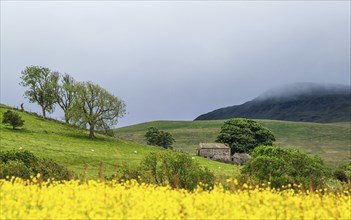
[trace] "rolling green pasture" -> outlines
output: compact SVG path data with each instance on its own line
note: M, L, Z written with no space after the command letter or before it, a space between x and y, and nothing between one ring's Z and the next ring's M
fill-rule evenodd
M300 122L293 122L269 120L256 120L261 124L271 130L275 134L276 140L275 145L298 149L311 155L320 155L328 165L333 165L342 162L351 161L351 125L349 122L328 124ZM196 148L200 142L214 142L224 122L223 120L211 120L209 121L158 121L139 124L116 129L115 132L116 136L123 139L135 141L139 143L145 144L144 135L148 127L153 126L171 133L176 140L175 149L195 155Z
M87 131L70 126L66 124L51 120L46 120L24 112L17 111L25 121L23 128L12 130L10 126L1 125L0 130L0 138L1 150L20 149L28 150L40 157L50 158L72 170L75 174L84 176L87 170L86 178L97 178L100 162L102 165L103 176L113 175L116 165L131 166L136 166L148 153L163 150L157 147L153 147L130 141L102 135L97 135L96 139L89 139ZM232 175L238 175L240 169L236 166L230 165L208 160L200 157L194 157L200 164L207 167L217 174ZM8 110L6 106L0 105L0 119L2 122L2 113Z

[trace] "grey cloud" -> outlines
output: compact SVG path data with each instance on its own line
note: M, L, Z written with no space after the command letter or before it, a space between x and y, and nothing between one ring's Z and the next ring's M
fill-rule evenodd
M93 81L126 101L129 114L119 121L124 125L157 119L190 120L203 113L221 107L242 103L277 85L299 82L350 84L350 2L217 2L170 2L98 2L94 1L60 2L7 2L1 2L1 102L11 105L18 105L22 102L27 102L22 96L25 90L18 85L20 73L27 65L42 65L61 72L67 72L80 81ZM37 106L25 104L34 110ZM53 117L60 117L60 113L56 113Z

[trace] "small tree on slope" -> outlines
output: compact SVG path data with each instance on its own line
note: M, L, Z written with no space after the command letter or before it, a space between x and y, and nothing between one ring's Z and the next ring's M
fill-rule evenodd
M74 78L66 73L63 75L59 73L55 73L59 76L60 81L58 85L56 87L56 102L61 108L64 112L64 116L66 123L70 123L69 109L70 109L74 101L76 93L75 90L75 84L77 83Z
M30 66L25 68L21 73L22 77L21 75L22 82L19 84L28 88L25 93L25 97L28 98L31 103L37 103L41 106L42 110L43 117L46 118L46 112L51 113L54 111L55 104L56 100L56 92L57 82L59 77L56 73L52 72L49 68L37 66Z
M10 110L7 111L3 113L3 118L2 122L3 124L7 124L11 125L14 130L16 127L20 127L24 125L24 120L22 120L20 115L17 113Z
M119 117L123 117L125 113L125 103L121 100L114 96L98 85L96 85L91 82L85 82L81 83L76 83L75 88L76 95L72 106L68 112L70 120L74 123L80 126L84 127L89 126L89 137L91 138L95 137L95 130L105 130L117 123Z
M146 140L148 145L153 145L162 147L167 149L168 148L172 149L172 145L175 141L171 134L169 132L161 131L155 127L149 127L145 135Z

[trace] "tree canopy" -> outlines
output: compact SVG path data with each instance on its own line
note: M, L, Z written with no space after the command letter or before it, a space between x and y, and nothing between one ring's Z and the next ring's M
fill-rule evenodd
M2 123L11 125L14 130L16 127L20 127L24 125L24 120L22 120L21 116L17 113L10 110L9 110L5 112L4 111L3 116Z
M236 118L225 121L218 136L216 141L222 143L228 144L231 148L232 153L238 152L239 153L248 153L252 151L256 147L261 145L265 145L267 146L272 145L275 138L272 132L255 121L253 120L242 118Z
M148 145L153 145L162 147L167 149L168 148L172 148L172 145L175 141L171 134L168 132L162 131L158 129L155 127L149 127L145 135L146 140Z
M126 107L125 103L121 100L114 96L98 85L94 84L91 82L82 82L75 85L75 90L76 94L72 106L69 110L69 116L72 121L76 124L83 127L89 126L89 137L93 138L94 136L95 130L102 130L106 131L112 126L116 124L119 118L124 116Z
M56 89L58 78L59 78L57 74L53 72L48 68L39 66L30 66L25 68L21 73L21 77L22 81L20 84L21 85L29 88L25 92L25 97L28 98L31 103L36 103L40 105L42 109L42 113L45 118L46 116L46 112L51 113L54 111L54 107L56 100Z
M64 112L64 116L66 123L70 122L69 110L73 103L75 96L75 86L76 82L74 78L68 74L67 73L63 74L57 73L60 79L57 86L56 87L56 102L61 108Z

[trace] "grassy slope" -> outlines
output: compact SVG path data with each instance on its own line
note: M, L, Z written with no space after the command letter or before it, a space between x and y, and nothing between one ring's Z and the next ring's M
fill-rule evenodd
M152 147L129 141L98 135L96 139L88 139L88 132L58 122L45 120L26 113L18 112L26 122L23 129L13 130L1 124L0 135L1 150L18 149L21 147L32 152L37 156L51 158L59 163L68 167L73 170L76 174L82 175L85 170L84 165L88 164L87 175L88 178L96 178L98 174L99 161L103 163L103 176L109 176L113 174L115 165L122 165L133 166L137 165L144 156L153 151L160 151L160 148ZM201 164L218 173L238 175L239 169L235 166L216 162L197 157L195 158ZM8 109L1 104L0 113L0 120L2 121L2 113Z
M309 154L319 155L330 165L344 161L351 161L351 128L350 123L321 124L317 123L294 122L265 120L258 120L261 124L274 132L277 140L274 144L281 146L295 148L299 149ZM116 136L124 139L136 141L140 143L145 143L144 136L146 129L150 126L154 126L160 129L168 131L173 135L176 140L175 148L189 153L194 154L196 148L200 142L213 142L216 138L224 121L222 120L213 120L209 121L158 121L140 124L116 129Z

